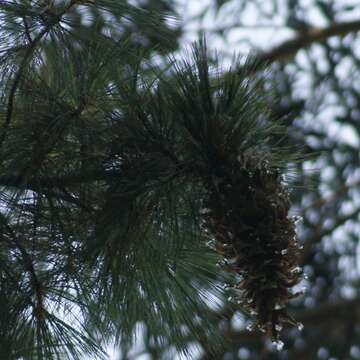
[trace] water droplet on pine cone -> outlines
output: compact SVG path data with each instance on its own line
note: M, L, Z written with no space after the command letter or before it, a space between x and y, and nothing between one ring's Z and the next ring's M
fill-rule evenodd
M293 273L298 274L302 272L302 269L300 267L296 267L290 271Z
M297 322L297 327L299 331L302 331L304 329L304 325L303 324L299 322L298 324Z
M274 341L273 343L278 351L279 351L283 350L284 344L281 340L277 340L279 341Z
M246 326L246 330L250 331L248 332L253 332L254 330L254 325L253 324L249 324Z

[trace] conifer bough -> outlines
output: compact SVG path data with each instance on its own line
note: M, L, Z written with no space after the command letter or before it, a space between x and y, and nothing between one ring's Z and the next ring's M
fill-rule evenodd
M176 96L179 107L179 118L192 136L192 143L197 145L206 190L203 198L202 219L201 227L211 246L224 257L219 266L237 275L237 282L232 288L235 300L256 317L256 322L252 327L268 334L280 350L283 344L278 337L284 323L295 325L301 330L303 325L295 321L285 309L288 301L301 295L303 291L291 291L302 280L302 269L297 265L301 246L297 241L295 227L298 217L289 217L290 201L288 186L284 179L288 168L286 161L292 162L296 157L289 155L289 149L278 147L276 141L285 129L280 126L281 119L270 119L269 108L272 99L263 93L261 75L253 75L257 63L250 61L241 67L238 63L235 68L243 68L237 72L222 73L219 69L212 69L208 62L204 45L194 51L196 68L192 69L190 64L176 75L182 92Z
M232 287L236 297L250 313L256 314L256 326L277 342L283 322L297 323L286 312L286 303L297 294L290 291L302 278L297 262L299 248L296 239L294 219L289 218L289 195L282 177L299 157L278 144L286 129L268 112L273 99L264 88L263 75L255 73L256 64L235 62L233 69L223 71L216 58L209 58L204 43L195 46L190 61L170 61L165 70L156 68L141 58L130 39L116 40L106 34L114 34L123 16L144 26L144 33L167 35L162 16L153 16L121 1L100 0L96 1L25 2L1 1L0 35L7 41L0 44L0 186L0 277L1 319L0 359L80 359L84 353L96 358L103 358L102 344L111 339L131 343L134 329L139 322L145 323L150 334L161 339L166 331L181 351L184 340L182 325L186 326L192 336L201 342L203 336L210 336L213 342L218 329L203 315L200 330L193 318L205 314L204 289L217 296L220 271L215 265L218 256L204 247L209 239L223 260L222 266L236 275L237 283ZM90 7L94 23L84 29L77 7L81 4ZM102 16L105 10L119 21L107 23Z

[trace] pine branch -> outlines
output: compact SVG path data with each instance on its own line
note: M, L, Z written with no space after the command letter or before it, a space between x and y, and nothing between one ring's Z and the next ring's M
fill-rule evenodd
M300 263L303 264L307 263L308 259L313 253L314 246L322 241L324 237L330 235L338 228L343 225L350 220L354 220L358 218L360 214L360 209L358 208L353 211L347 215L339 216L335 219L334 224L328 228L320 230L321 231L315 233L307 238L305 240L303 251L301 256Z
M283 43L271 50L263 53L256 56L256 58L260 64L269 64L278 61L288 60L300 50L305 48L316 42L323 42L334 36L338 36L343 37L350 33L360 31L360 20L354 20L354 21L334 23L327 27L321 28L312 27L304 29L298 35L298 36Z
M328 337L329 328L334 329L337 335L339 334L338 329L341 324L346 324L349 322L355 324L358 322L358 317L353 314L357 314L357 310L360 304L360 298L350 299L342 299L335 302L322 304L312 308L294 312L293 316L300 320L304 327L310 331L315 328L321 328L324 333L324 337ZM227 329L223 335L228 346L227 351L231 348L246 347L248 346L253 347L263 348L265 340L263 336L258 333L254 333L244 330L237 330ZM201 359L202 360L212 360L213 356L212 351L208 352L207 349L208 340L204 339L202 341L205 352ZM219 353L219 359L221 356Z
M25 271L29 274L31 280L31 284L36 298L36 303L32 304L33 308L33 313L39 325L43 322L44 309L42 289L42 285L38 278L34 267L33 260L29 253L27 252L26 248L22 245L17 236L14 232L10 225L6 223L7 221L5 217L1 214L1 223L0 228L3 227L5 228L5 236L2 236L2 240L3 240L11 244L15 244L15 246L20 252L22 258ZM6 234L10 235L10 240L7 239Z
M332 194L330 196L322 197L316 200L309 205L302 209L301 210L302 213L305 213L307 210L312 209L319 209L323 206L328 206L333 203L338 201L341 196L346 195L349 190L353 188L355 188L360 185L360 180L356 180L342 186Z
M110 182L113 180L120 182L127 180L127 175L118 170L110 170L98 169L100 170L77 172L63 176L55 177L40 177L32 178L28 176L24 176L20 175L16 176L12 175L4 175L0 176L0 186L12 187L24 190L25 189L36 191L49 190L56 188L61 188L72 187L83 184L87 184L99 181ZM183 176L192 173L194 167L187 165L182 166L179 164L176 169L176 172L165 180L166 183L173 178ZM169 172L165 169L164 174L165 175ZM157 174L158 178L162 176L161 174Z
M79 3L83 3L83 0L71 0L69 4L58 14L53 14L52 21L46 24L46 25L39 33L34 39L32 39L26 47L25 53L20 63L9 92L8 100L7 105L7 109L5 119L0 137L0 150L7 135L7 133L10 125L13 112L14 102L15 98L15 94L17 90L29 60L36 49L40 42L43 38L49 31L52 28L59 23L64 15L75 5Z
M4 167L0 180L5 189L3 201L10 209L15 233L30 237L40 255L32 259L50 299L65 300L63 286L78 287L72 306L88 305L84 313L90 331L101 335L103 341L113 333L129 342L136 323L143 320L154 333L166 325L176 341L181 338L180 327L186 324L196 337L193 316L203 313L202 287L215 291L215 280L222 277L215 264L220 255L224 258L224 269L239 275L233 289L245 307L256 314L256 326L277 342L283 321L296 324L285 308L287 302L296 295L290 290L302 277L297 265L298 255L294 219L289 217L289 195L281 176L298 157L278 145L285 129L272 116L268 105L271 99L265 92L262 79L250 71L253 65L248 64L237 74L230 72L220 77L220 68L216 62L211 66L205 46L195 47L190 62L170 63L167 74L139 76L139 70L144 64L107 53L105 57L117 59L104 63L104 46L90 46L93 42L61 43L65 47L50 46L36 75L23 81L27 63L41 41L64 14L54 15L43 12L40 17L45 26L29 44L10 88L4 127L0 142L3 146L9 128L9 149L2 154ZM97 4L102 11L115 5L118 17L128 8L122 3L101 0ZM204 250L204 239L210 236L218 253ZM52 314L46 312L47 322L54 321ZM130 16L137 16L136 8L131 7ZM68 6L83 3L72 0ZM207 330L207 318L201 318ZM156 20L150 19L151 26L156 26ZM64 346L73 347L71 340ZM49 343L46 349L52 355Z

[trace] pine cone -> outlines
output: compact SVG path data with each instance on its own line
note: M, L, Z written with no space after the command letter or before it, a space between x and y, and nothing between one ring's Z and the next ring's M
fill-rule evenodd
M289 194L285 185L278 171L268 168L269 161L255 152L248 152L237 157L237 163L230 164L227 169L223 170L224 176L208 183L208 197L204 201L204 208L202 212L204 229L208 235L215 243L215 248L223 257L223 269L237 273L240 279L233 289L240 303L252 314L257 318L255 327L269 335L273 341L279 342L279 333L285 322L302 327L286 312L286 302L300 294L292 293L291 288L301 280L301 270L298 266L299 246L296 239L295 226L295 219L289 218L288 213L290 207Z

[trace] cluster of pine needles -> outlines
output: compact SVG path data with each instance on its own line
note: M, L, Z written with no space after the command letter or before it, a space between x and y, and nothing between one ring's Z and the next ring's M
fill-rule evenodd
M170 59L165 65L154 66L146 54L129 40L118 41L111 37L115 30L99 20L106 9L113 13L115 20L125 16L143 20L153 32L161 18L152 18L133 7L106 0L93 2L73 1L64 3L62 8L40 9L7 1L1 2L5 14L0 20L0 35L15 40L3 43L0 55L0 162L1 207L0 218L0 293L3 304L0 313L1 327L0 354L3 359L59 359L64 357L78 359L85 353L100 357L104 355L101 345L113 340L130 346L134 329L141 322L160 344L166 331L181 351L184 347L184 329L200 342L207 336L221 336L208 317L207 293L223 300L219 285L230 271L233 280L232 293L240 307L254 315L254 326L277 342L284 322L299 326L287 311L287 302L299 294L291 290L301 281L301 270L298 266L299 246L296 239L295 220L289 216L290 201L287 183L282 179L299 157L294 150L281 145L287 130L280 119L274 119L270 111L275 99L265 87L266 75L253 60L235 59L232 67L224 70L216 57L208 54L204 41L194 46L192 53L187 60ZM95 20L91 37L75 30L80 23L74 8L79 4L90 8ZM22 18L26 26L19 25Z

